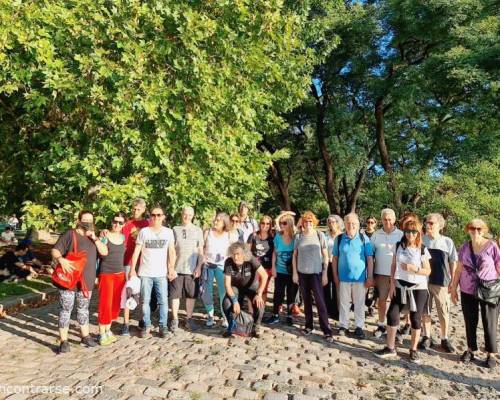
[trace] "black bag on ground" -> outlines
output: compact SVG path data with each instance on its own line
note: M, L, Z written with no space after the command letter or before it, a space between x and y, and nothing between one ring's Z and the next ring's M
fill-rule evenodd
M247 337L251 335L253 327L254 322L253 320L253 316L247 312L241 310L239 314L233 315L235 324L232 333L239 336Z

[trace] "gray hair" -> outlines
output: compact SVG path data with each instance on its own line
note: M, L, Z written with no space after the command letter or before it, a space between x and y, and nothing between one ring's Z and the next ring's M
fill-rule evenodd
M193 216L194 214L194 208L190 206L186 206L182 208L182 213L187 212L185 211L189 211Z
M344 223L344 222L340 216L335 214L332 214L328 216L327 221L330 220L332 220L337 224L340 231L344 231L345 228Z
M358 224L359 224L360 220L359 222L359 216L354 212L352 212L345 215L344 219L344 223L346 223L349 218L353 218L357 220Z
M133 206L140 206L144 208L146 208L146 201L142 198L136 198L133 202Z
M381 212L381 220L384 216L385 215L391 215L396 221L396 215L394 210L390 208L384 208Z
M231 244L228 249L228 257L233 258L235 252L239 250L243 252L245 261L248 261L252 258L252 254L248 246L244 243L238 241Z
M445 220L441 213L431 213L426 216L426 221L432 218L436 218L438 222L440 230L441 229L443 229L445 225Z

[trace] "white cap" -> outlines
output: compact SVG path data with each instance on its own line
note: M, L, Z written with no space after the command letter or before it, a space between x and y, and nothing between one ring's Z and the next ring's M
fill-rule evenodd
M133 309L134 311L137 306L137 303L134 297L131 297L127 299L126 304L126 308L127 308L132 311Z
M138 294L140 293L141 281L137 276L134 276L128 280L126 284L126 287L132 289L132 293L134 294Z

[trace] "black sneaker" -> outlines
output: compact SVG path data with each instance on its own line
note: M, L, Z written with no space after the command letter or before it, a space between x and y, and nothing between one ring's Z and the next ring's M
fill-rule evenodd
M375 352L375 356L376 356L383 359L388 358L393 358L397 357L397 352L395 348L391 349L389 347L385 346L382 350L379 350Z
M496 359L493 355L489 354L485 362L485 367L491 369L497 368L496 367L497 363Z
M145 328L145 323L143 319L142 318L139 322L138 326L141 330Z
M279 323L280 321L279 315L277 314L275 314L271 316L265 321L267 323L265 324L270 324L270 325Z
M66 353L70 352L70 345L68 341L66 339L65 341L61 341L59 347L59 353Z
M293 319L293 317L291 316L287 316L286 319L286 324L290 326L292 326L294 322Z
M342 327L341 326L338 330L338 335L341 336L346 336L347 334L347 329Z
M310 328L304 328L302 331L303 334L306 335L311 335L314 331L314 329Z
M225 330L222 335L225 338L234 338L235 336L236 335L232 334L233 333L227 330Z
M427 336L423 336L420 341L418 345L418 349L425 350L427 350L431 348L431 339Z
M92 335L87 335L81 339L81 345L87 347L97 347L98 345L98 343L90 336Z
M442 339L441 342L441 347L445 352L450 353L454 353L455 351L455 349L451 342L447 339Z
M386 333L386 329L385 326L383 326L379 325L374 333L374 337L379 338L380 338Z
M475 357L474 353L469 350L467 350L461 355L460 360L460 361L466 364L468 364L475 359Z
M363 339L365 338L365 334L362 328L358 327L356 327L354 333L354 337L356 337L358 339Z
M396 337L395 338L397 343L401 345L404 343L404 339L402 334L399 329L398 329L396 333Z
M252 332L252 337L256 338L260 338L261 337L261 333L260 326L258 326L254 325Z
M161 338L165 338L169 336L171 332L169 330L167 327L160 327L159 330L159 337Z
M325 339L327 343L334 343L334 339L332 335L330 334L328 334L324 336Z
M409 335L411 331L411 327L410 324L405 324L401 330L401 334L404 335Z
M417 351L415 350L410 350L409 354L409 358L410 362L417 364L420 364L421 362L421 360Z

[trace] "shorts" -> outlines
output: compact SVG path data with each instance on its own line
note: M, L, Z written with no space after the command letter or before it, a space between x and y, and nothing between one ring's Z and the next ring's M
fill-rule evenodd
M169 282L169 299L179 299L183 298L192 299L197 299L199 292L199 278L194 278L194 276L190 274L179 274L173 281Z
M375 275L375 285L378 291L378 293L379 299L386 300L388 299L389 289L390 291L390 282L391 278L390 276L382 275Z
M435 303L437 310L438 316L441 322L445 322L448 326L449 320L449 316L451 308L451 298L448 292L448 287L445 287L433 284L428 284L429 297L428 304L425 314L430 315L432 312L433 306Z

